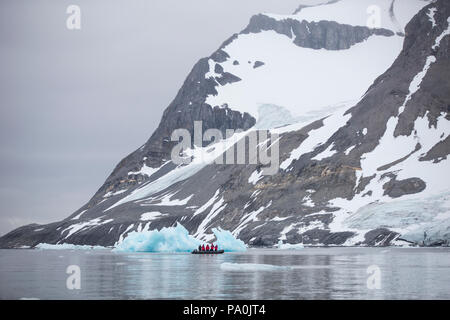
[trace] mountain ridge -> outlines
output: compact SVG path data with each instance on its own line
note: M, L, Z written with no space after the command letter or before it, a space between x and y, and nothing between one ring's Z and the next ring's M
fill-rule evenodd
M401 238L419 244L424 229L431 230L442 238L429 240L428 245L448 241L450 234L437 228L434 222L450 229L450 217L446 217L445 204L448 200L447 185L436 180L438 173L448 169L447 158L450 148L448 135L449 105L449 38L445 34L448 29L449 5L444 1L437 1L424 7L407 25L402 49L389 67L385 69L361 92L362 98L353 106L345 105L330 114L318 114L304 122L284 125L269 131L280 134L280 172L273 176L262 176L261 165L220 165L194 163L191 167L178 167L168 161L173 143L169 141L171 130L185 128L192 132L194 120L204 120L204 129L242 129L248 132L257 122L258 116L241 110L233 104L211 106L207 102L208 96L221 97L219 90L252 81L252 72L263 72L265 68L270 68L274 61L260 61L259 67L254 68L256 61L234 60L234 55L227 51L229 46L240 38L273 31L292 40L294 33L292 26L296 25L296 38L313 28L313 38L292 43L303 50L332 51L342 52L362 48L374 37L386 37L397 41L401 36L388 29L375 29L324 22L280 22L264 15L255 16L244 31L231 37L210 57L201 59L194 67L176 97L164 113L160 126L143 146L120 162L105 183L87 204L62 221L43 226L30 225L19 228L0 238L0 247L36 246L40 242L106 245L111 246L134 230L158 229L181 223L193 234L205 240L211 240L211 228L220 226L251 245L272 246L280 240L295 243L303 242L312 245L386 245L402 243ZM437 209L431 214L420 214L413 208L405 213L408 201L420 209L433 197ZM149 222L141 218L147 212L159 212L160 218ZM236 75L226 69L240 66L245 63L245 72ZM141 198L113 206L131 195L142 194ZM413 167L420 163L425 172L415 172ZM436 8L431 21L430 10ZM318 30L314 38L314 27Z

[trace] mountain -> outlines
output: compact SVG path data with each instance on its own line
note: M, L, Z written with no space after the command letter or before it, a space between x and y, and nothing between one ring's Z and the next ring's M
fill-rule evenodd
M340 0L314 6L301 6L291 15L260 14L252 17L247 27L227 40L209 57L201 59L193 68L173 101L165 111L158 128L144 145L121 161L97 192L85 205L64 220L46 225L30 225L19 228L0 238L0 247L7 248L63 243L110 246L122 241L130 231L161 229L181 223L192 235L207 241L213 240L212 228L221 226L251 246L271 246L280 241L318 245L394 245L408 242L435 245L448 243L450 236L450 187L445 177L449 173L450 91L450 2L443 0L433 2L417 0ZM179 128L187 129L193 146L182 153L191 163L175 164L170 154L179 141L172 141L172 133ZM268 165L251 161L253 152L258 148L260 158L268 148L273 165L280 164L274 175L265 175ZM195 138L199 122L203 130L216 129L227 139L202 142ZM217 164L217 159L239 159L239 146L243 141L247 147L244 164ZM258 146L251 141L255 134L260 138ZM224 150L230 151L230 158L223 157ZM227 136L227 130L242 130ZM278 148L280 158L272 157ZM263 134L270 131L270 139Z

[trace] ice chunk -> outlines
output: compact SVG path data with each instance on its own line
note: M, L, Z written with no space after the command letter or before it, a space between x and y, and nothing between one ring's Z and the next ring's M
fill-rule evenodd
M179 222L176 227L163 228L160 230L154 230L148 231L144 230L140 232L130 232L123 241L117 244L113 250L114 251L125 252L189 252L197 248L203 242L188 234L190 233ZM242 251L246 250L246 246L241 240L237 239L229 232L220 228L216 229L214 227L213 232L217 239L216 243L220 249L227 251Z
M220 265L220 269L227 271L275 271L286 270L290 270L293 269L289 266L279 266L267 264L244 263L229 263L225 262Z
M224 230L219 227L220 228L213 228L212 230L216 238L216 242L214 242L218 245L219 249L222 249L226 251L244 251L246 250L246 246L244 242L240 240L233 236L233 235L230 231L226 230Z
M278 249L283 250L291 250L300 249L304 249L304 247L303 243L294 244L284 243L283 244L282 240L279 240L278 244L276 246Z
M188 231L179 223L176 227L162 228L160 231L156 230L136 232L130 232L127 236L121 243L117 244L113 251L138 252L189 252L196 248L201 242L193 237L189 235Z
M35 246L36 249L53 250L97 250L101 249L105 250L109 248L101 246L81 245L77 245L65 243L61 244L53 244L41 243Z

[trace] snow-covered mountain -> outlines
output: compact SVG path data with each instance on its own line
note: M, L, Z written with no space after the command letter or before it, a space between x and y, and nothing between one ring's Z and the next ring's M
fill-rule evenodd
M196 64L173 101L165 111L159 127L145 144L120 162L106 181L89 202L66 219L46 225L30 225L19 228L0 238L0 247L34 246L40 243L66 243L110 246L122 241L130 231L159 229L181 223L195 237L205 240L213 239L212 227L222 227L250 245L272 245L281 240L292 244L302 242L313 245L384 245L413 242L434 245L450 240L450 187L448 182L450 142L450 56L450 5L449 1L393 0L341 0L310 7L301 6L291 15L260 14L253 17L246 28L226 41L216 52ZM215 164L215 160L240 140L260 129L268 129L272 135L277 134L280 153L280 168L275 175L262 175L262 164ZM193 162L178 166L171 161L171 151L176 143L170 140L174 129L185 128L194 134L195 121L202 120L203 130L217 128L225 134L227 129L240 129L244 131L212 144L197 145L186 152Z

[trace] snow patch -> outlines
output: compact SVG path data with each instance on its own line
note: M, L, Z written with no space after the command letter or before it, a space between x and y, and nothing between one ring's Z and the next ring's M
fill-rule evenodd
M225 208L227 204L224 204L224 200L223 197L215 203L214 204L211 209L209 213L202 221L198 227L197 231L194 235L198 237L201 239L205 237L205 232L207 228L207 227L214 218Z
M428 9L427 16L429 17L429 21L432 23L432 27L433 29L436 25L436 22L434 16L437 10L435 7Z
M438 47L439 47L441 40L446 36L450 34L450 17L448 17L447 20L448 25L446 29L436 38L435 43L432 48L434 50Z
M150 182L135 190L128 195L105 210L104 212L108 211L124 203L141 199L143 199L168 188L176 183L184 180L192 176L208 165L212 163L229 148L233 146L236 142L247 134L247 132L242 132L240 133L236 133L231 137L218 142L203 148L197 147L186 151L187 156L192 157L192 162L187 165L181 165L154 181ZM178 205L182 205L183 201L180 201ZM170 205L174 205L172 202Z
M208 208L214 204L217 200L219 195L220 189L218 189L215 193L212 198L207 201L206 203L196 210L193 214L194 217L199 214L200 214L206 210Z
M262 126L287 124L309 113L317 111L338 101L356 100L360 98L377 77L389 67L401 51L404 37L396 36L371 36L365 41L357 44L346 50L330 50L322 49L318 50L300 47L294 44L293 39L270 30L248 34L239 34L237 38L223 49L231 58L221 64L225 70L243 80L216 87L217 95L209 94L205 102L212 106L220 106L225 104L242 113L246 112L256 118L258 124ZM280 118L260 119L259 108L264 105L281 106L288 112ZM266 61L265 67L254 69L246 64L233 65L233 60L244 61L254 60ZM347 71L353 69L357 60L360 71L357 75Z
M274 222L283 221L287 219L292 217L293 216L283 217L277 217L279 216L275 217L269 221L276 221Z
M61 231L61 235L62 234L67 231L68 231L67 236L66 234L65 239L69 238L69 237L75 233L87 228L90 228L98 226L104 224L106 224L113 221L113 219L110 219L102 221L100 218L96 218L85 222L74 224Z
M434 63L436 60L435 56L428 56L426 60L425 64L423 68L413 79L410 84L409 88L409 92L404 101L402 106L399 109L399 114L401 114L404 110L408 101L411 99L412 95L418 91L421 83L432 63Z
M312 130L308 133L308 137L301 143L299 147L291 151L289 158L282 162L280 166L281 169L285 170L291 165L293 161L298 160L302 155L313 151L316 147L325 142L341 127L344 126L351 116L350 114L345 115L346 110L341 110L323 120L323 124L320 128Z
M345 155L348 155L355 147L356 146L351 146L344 151Z
M272 204L272 200L265 206L261 207L257 210L246 214L241 218L240 223L235 229L232 234L238 236L240 232L246 227L248 223L258 221L257 215L263 211L267 208Z
M277 239L280 241L286 240L286 234L290 232L290 231L294 229L294 227L298 225L300 223L293 223L285 227L284 228L280 233L280 237Z
M80 218L87 210L84 210L82 211L77 215L70 220L76 220Z
M254 170L248 180L248 183L250 183L254 185L256 185L256 184L259 180L263 178L262 173L262 171Z
M149 177L151 176L158 171L164 166L171 161L168 161L164 163L159 167L158 168L154 168L147 166L145 162L143 164L140 170L138 171L132 171L127 174L130 175L144 175ZM144 157L143 161L144 161L148 158Z
M180 199L170 199L174 196L175 192L171 194L167 194L159 198L155 198L160 202L153 202L154 199L152 197L151 201L146 202L145 203L140 205L164 206L182 206L186 205L193 196L192 194L188 197L184 199L178 200Z
M313 158L311 159L314 160L320 161L323 159L328 158L334 155L334 154L338 152L335 150L332 151L331 149L334 147L334 143L331 143L325 150L317 155Z
M121 190L114 192L111 191L107 193L102 197L107 198L117 195L119 195L126 192L129 189L125 189Z
M163 214L159 212L147 212L142 214L140 220L143 221L151 221L156 220L162 217L162 216L166 216L168 214Z

